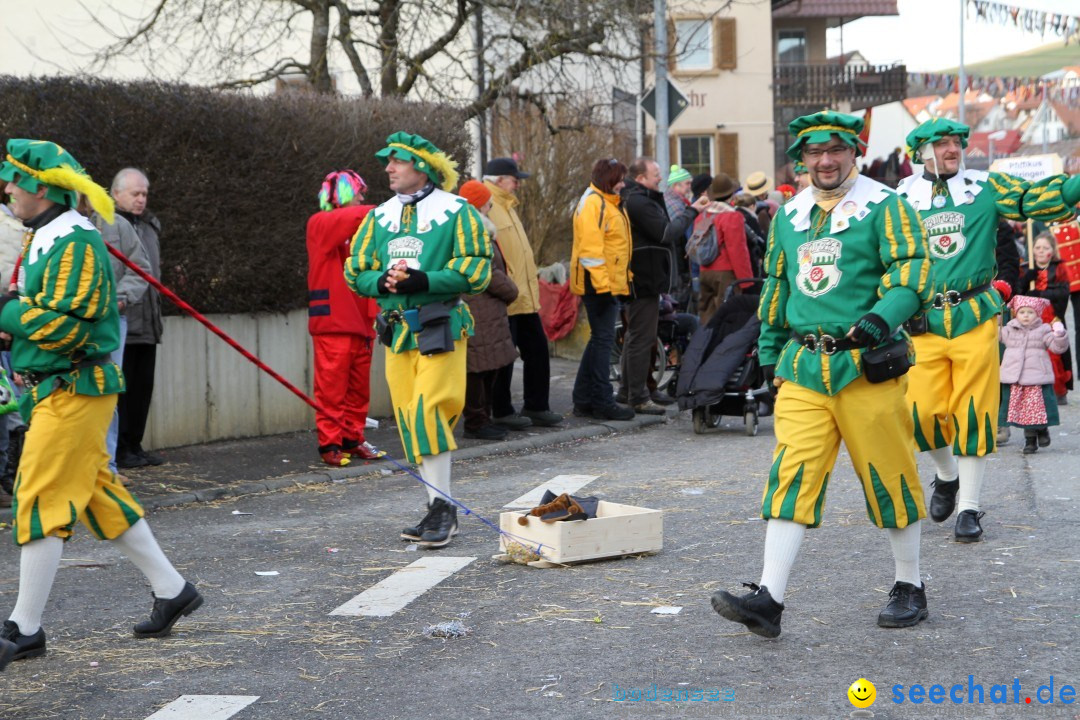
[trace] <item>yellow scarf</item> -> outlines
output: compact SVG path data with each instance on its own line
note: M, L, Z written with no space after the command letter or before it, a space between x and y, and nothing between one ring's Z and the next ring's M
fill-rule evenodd
M857 169L853 166L849 175L839 186L830 190L819 189L816 185L811 184L813 196L816 205L821 209L823 213L829 213L846 195L854 185L859 175Z

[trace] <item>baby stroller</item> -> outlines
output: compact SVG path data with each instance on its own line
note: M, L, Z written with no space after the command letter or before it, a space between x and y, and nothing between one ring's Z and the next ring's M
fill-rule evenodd
M679 311L679 304L670 294L662 294L659 299L659 314L656 344L652 354L648 389L666 392L670 397L675 397L677 381L683 357L691 338L698 328L698 320L696 316ZM616 338L611 354L609 379L614 383L620 382L622 370L621 362L625 333L623 317L620 315L616 322L615 330Z
M757 435L761 405L771 409L773 398L771 392L765 385L764 376L758 358L757 342L761 323L756 316L761 279L736 280L728 292L727 298L708 323L693 336L684 356L676 392L680 409L692 409L694 433L701 434L718 429L723 415L744 417L746 436ZM734 295L733 290L737 284L758 292Z

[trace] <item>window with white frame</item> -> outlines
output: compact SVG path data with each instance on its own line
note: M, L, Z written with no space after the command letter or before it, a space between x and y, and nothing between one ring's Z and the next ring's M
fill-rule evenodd
M676 67L681 70L709 70L714 68L714 52L713 23L708 19L676 19L675 24L675 45Z
M678 163L692 175L697 175L705 173L713 175L713 160L714 156L713 147L714 138L710 135L688 135L678 137Z

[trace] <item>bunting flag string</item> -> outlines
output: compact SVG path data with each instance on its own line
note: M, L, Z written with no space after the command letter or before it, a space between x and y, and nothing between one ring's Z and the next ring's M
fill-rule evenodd
M1080 15L1063 14L1022 7L995 0L966 0L965 6L968 17L988 22L1016 27L1026 32L1046 36L1048 32L1064 39L1066 45L1073 41L1080 42Z
M1080 103L1080 85L1075 78L1056 78L989 76L967 75L966 80L966 90L984 92L994 98L1003 98L1011 93L1017 101L1022 102L1034 98L1042 98L1044 91L1051 102ZM909 87L924 88L930 93L945 94L959 91L959 76L955 73L926 73L912 72L907 74Z

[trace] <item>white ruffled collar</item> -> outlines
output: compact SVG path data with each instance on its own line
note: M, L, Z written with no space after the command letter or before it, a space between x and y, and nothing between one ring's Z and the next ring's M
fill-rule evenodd
M880 203L893 192L885 185L860 174L854 185L834 209L831 215L830 234L836 234L848 228L853 220L861 220L871 213L870 205ZM809 230L811 213L815 204L812 187L807 187L784 205L783 209L789 216L795 230L801 232Z

